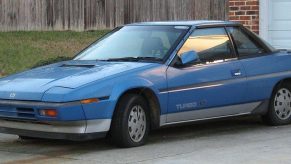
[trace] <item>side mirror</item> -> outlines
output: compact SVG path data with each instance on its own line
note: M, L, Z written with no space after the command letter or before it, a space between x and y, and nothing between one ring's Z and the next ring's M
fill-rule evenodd
M198 61L199 59L199 57L196 51L190 50L192 51L188 51L181 54L180 57L181 61L183 65Z

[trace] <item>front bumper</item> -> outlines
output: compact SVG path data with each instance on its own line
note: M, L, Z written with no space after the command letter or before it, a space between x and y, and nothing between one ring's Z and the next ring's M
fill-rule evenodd
M13 134L32 137L45 138L59 139L80 140L84 140L102 137L110 130L111 119L98 117L87 118L90 116L95 114L91 112L97 111L99 113L107 110L99 110L104 108L96 108L96 104L89 104L89 106L84 106L78 102L57 103L41 102L26 101L4 100L0 100L0 133L4 133ZM58 112L58 116L54 118L52 117L45 117L40 115L39 112L40 109L56 109ZM101 105L104 103L100 103ZM86 112L88 111L92 113Z
M33 137L40 138L56 139L77 140L75 141L83 140L87 140L94 139L106 136L106 134L109 129L111 121L110 119L98 119L100 120L78 121L54 122L26 122L18 121L4 120L0 120L0 133L14 134L16 135Z

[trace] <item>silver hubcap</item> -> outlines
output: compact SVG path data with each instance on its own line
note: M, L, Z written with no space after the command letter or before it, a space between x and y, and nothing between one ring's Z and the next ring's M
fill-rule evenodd
M128 128L129 134L132 140L132 141L137 142L141 141L144 136L146 128L146 116L144 110L140 105L137 105L132 108L130 113L129 115L128 124Z
M285 88L281 88L277 93L275 97L274 104L275 112L278 117L282 120L284 120L289 119L289 118L291 114L291 94L289 90Z

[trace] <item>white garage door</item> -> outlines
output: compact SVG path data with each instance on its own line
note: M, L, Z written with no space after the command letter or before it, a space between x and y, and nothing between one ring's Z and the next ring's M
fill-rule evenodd
M279 48L291 49L291 0L269 0L269 15L268 13L269 17L268 23L269 21L268 36L268 40L274 47Z

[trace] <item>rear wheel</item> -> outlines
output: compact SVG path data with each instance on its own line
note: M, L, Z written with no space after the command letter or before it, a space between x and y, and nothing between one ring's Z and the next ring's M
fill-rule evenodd
M270 125L282 125L289 124L291 121L291 89L290 85L284 84L283 84L278 87L277 87L272 96L271 101L269 107L268 113L265 115L263 117L264 122L265 122Z
M148 136L149 130L149 121L148 106L145 100L142 96L133 94L128 94L123 96L119 102L116 109L112 122L111 131L111 136L115 144L121 147L134 147L143 145L146 141Z

